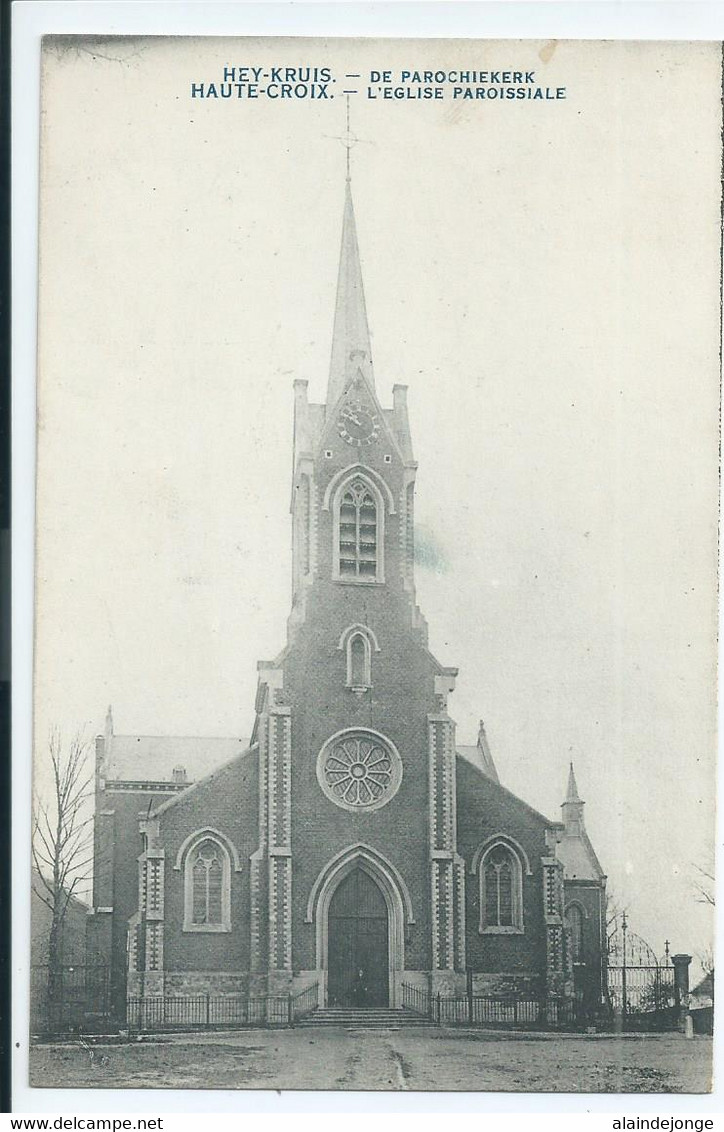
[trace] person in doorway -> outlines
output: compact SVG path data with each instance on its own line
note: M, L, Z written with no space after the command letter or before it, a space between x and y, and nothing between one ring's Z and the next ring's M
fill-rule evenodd
M356 1006L362 1006L365 1004L367 991L366 981L363 969L358 969L353 986L353 1001Z

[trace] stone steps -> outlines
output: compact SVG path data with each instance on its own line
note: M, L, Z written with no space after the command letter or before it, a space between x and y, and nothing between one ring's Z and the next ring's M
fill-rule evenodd
M407 1009L381 1008L353 1008L331 1007L317 1010L300 1021L299 1026L336 1026L348 1028L384 1028L404 1026L423 1026L432 1024L428 1020Z

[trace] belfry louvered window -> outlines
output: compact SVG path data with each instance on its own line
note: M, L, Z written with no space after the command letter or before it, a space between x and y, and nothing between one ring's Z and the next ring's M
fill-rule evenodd
M224 863L221 847L214 841L209 839L202 842L195 852L192 873L193 896L192 901L193 906L192 923L196 925L221 925L223 917L222 908L222 891L224 872Z
M340 500L339 511L339 578L376 581L378 572L378 524L377 503L367 484L361 480L356 480L347 486Z

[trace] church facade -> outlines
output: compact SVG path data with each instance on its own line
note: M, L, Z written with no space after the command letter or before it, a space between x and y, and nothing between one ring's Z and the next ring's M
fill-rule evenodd
M592 1012L600 1004L603 985L605 878L586 833L572 767L561 822L551 821L500 784L482 724L476 745L459 746L449 706L458 670L440 663L428 648L426 624L415 598L414 500L416 467L408 418L406 386L394 385L391 407L382 407L376 392L351 191L347 180L327 403L309 403L306 381L295 382L292 542L293 597L285 647L275 659L259 662L254 728L249 741L116 736L111 713L97 742L94 899L88 927L89 957L110 964L118 1013L126 996L276 994L317 986L319 1005L400 1006L403 983L445 995L459 993L471 982L476 993L580 998Z

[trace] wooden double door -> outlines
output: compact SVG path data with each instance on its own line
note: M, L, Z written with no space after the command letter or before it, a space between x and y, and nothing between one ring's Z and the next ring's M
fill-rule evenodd
M361 869L355 869L338 885L330 903L328 917L328 1005L360 1008L389 1006L388 910L384 896L374 879Z

